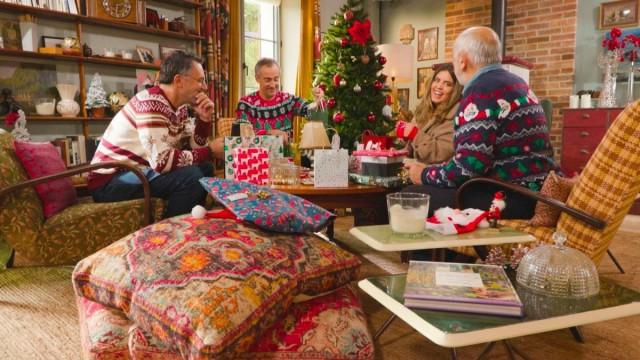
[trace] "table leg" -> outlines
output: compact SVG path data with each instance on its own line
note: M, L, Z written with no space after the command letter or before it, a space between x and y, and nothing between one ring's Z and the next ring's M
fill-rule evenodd
M326 230L327 236L332 242L335 240L334 237L334 228L335 218L331 218L327 224L327 226Z
M575 340L580 343L585 343L584 337L583 336L580 330L576 325L575 327L571 327L570 330Z
M378 341L377 340L388 327L397 317L395 314L391 314L385 321L381 327L377 330L374 336L374 341Z
M525 360L529 360L529 358L509 341L510 340L503 340L503 342L507 350L510 359L514 359L515 358L514 354L519 356L523 359Z
M451 348L449 349L450 357L453 360L457 360L457 355L456 348Z
M489 342L475 360L480 360L491 351L491 350L495 344L495 342L490 342L490 344Z

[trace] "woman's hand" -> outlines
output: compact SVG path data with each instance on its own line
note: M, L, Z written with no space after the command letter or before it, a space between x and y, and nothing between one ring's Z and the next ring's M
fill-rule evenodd
M423 171L426 167L426 165L422 163L416 161L412 161L405 164L405 168L407 169L409 177L414 184L422 184L422 175Z

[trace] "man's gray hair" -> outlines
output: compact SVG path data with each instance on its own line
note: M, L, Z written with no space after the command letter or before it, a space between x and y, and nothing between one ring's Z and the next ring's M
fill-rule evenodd
M254 69L254 73L256 77L257 76L259 71L262 67L268 67L277 66L279 69L279 64L274 59L270 58L261 58L256 64Z
M464 51L469 57L472 63L480 67L493 64L500 64L502 60L502 46L499 37L492 29L485 27L472 27L463 31L455 40L453 52L454 56ZM484 30L482 35L477 32Z

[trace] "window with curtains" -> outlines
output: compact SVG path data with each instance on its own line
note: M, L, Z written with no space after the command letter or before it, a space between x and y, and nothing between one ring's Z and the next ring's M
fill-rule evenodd
M254 66L260 58L267 57L272 58L279 62L279 17L280 9L279 0L244 0L244 74L244 94L248 94L258 89L254 74Z

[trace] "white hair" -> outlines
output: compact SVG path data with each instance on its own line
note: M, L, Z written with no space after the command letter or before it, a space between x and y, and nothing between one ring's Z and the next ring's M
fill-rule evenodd
M455 40L453 51L454 56L457 56L462 51L467 54L472 63L480 67L492 64L500 64L502 60L501 52L502 53L500 38L492 29L485 27L472 27L463 31ZM489 31L490 37L478 36L477 32L481 29L485 29Z

